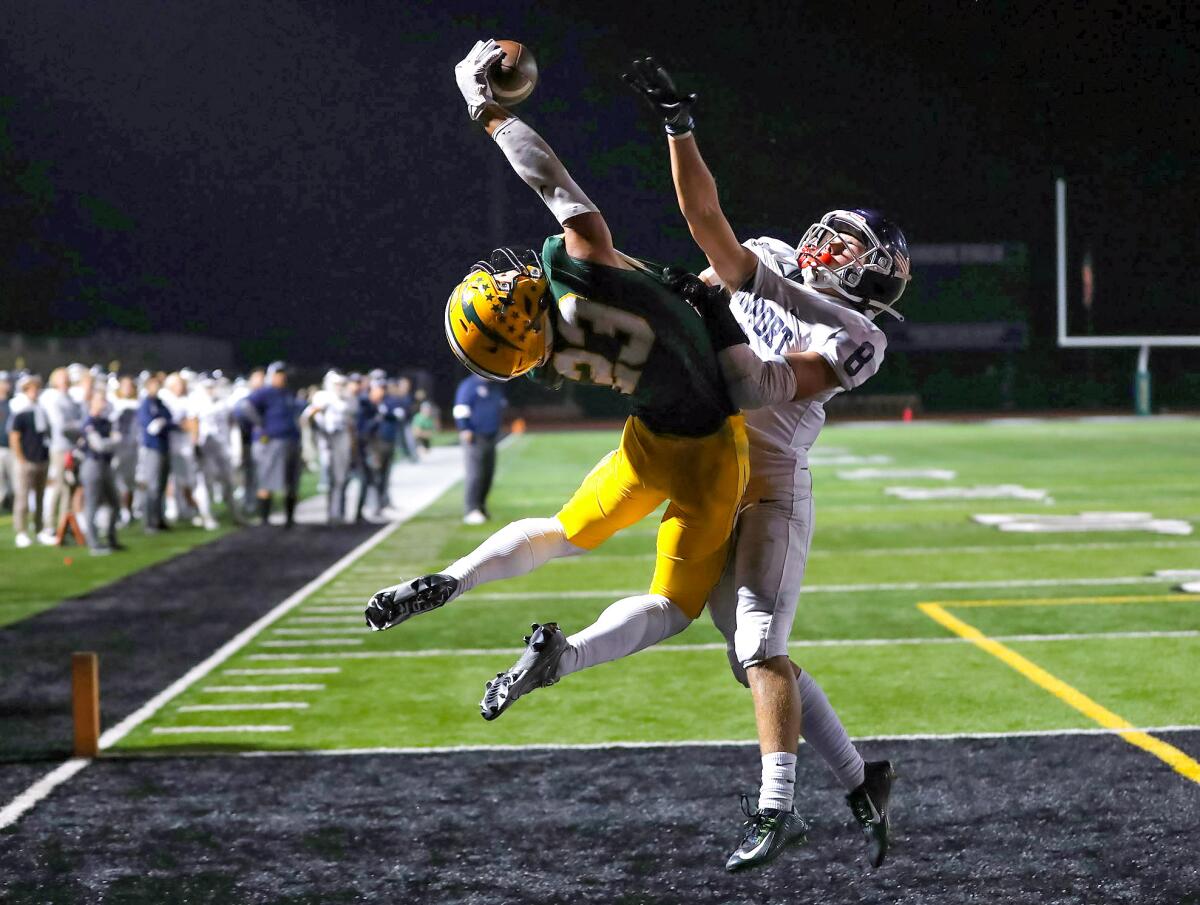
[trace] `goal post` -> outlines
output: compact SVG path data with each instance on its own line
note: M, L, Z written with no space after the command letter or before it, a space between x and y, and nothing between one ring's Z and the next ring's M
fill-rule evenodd
M1149 415L1151 406L1151 380L1149 367L1150 349L1156 347L1200 347L1200 335L1123 335L1087 336L1071 335L1068 329L1067 242L1066 181L1062 176L1055 179L1057 324L1057 345L1061 348L1138 348L1133 387L1134 407L1138 415Z

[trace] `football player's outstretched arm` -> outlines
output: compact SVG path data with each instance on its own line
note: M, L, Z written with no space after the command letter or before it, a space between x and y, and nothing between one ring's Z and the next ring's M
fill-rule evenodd
M759 264L757 256L738 241L720 206L715 180L701 156L693 132L694 124L690 112L697 95L679 93L667 71L650 58L635 61L631 71L623 78L663 119L668 138L673 181L679 205L692 234L712 266L705 273L705 282L722 284L732 293L754 278ZM717 341L718 356L732 402L743 410L808 399L839 386L836 374L825 360L815 353L789 353L762 360L745 342L737 342L730 328L719 330L726 338ZM727 309L712 315L732 318Z
M695 240L724 284L734 291L754 274L758 258L739 242L721 208L714 178L700 154L693 131L691 108L697 97L693 94L684 95L677 90L671 77L652 57L634 61L631 73L624 74L624 79L663 119L668 138L672 175L680 209Z
M481 123L503 152L516 173L537 193L563 227L566 250L571 256L616 267L629 267L615 252L607 224L597 208L575 182L554 152L537 132L494 100L487 79L487 71L503 54L495 40L478 41L474 48L455 68L456 81L466 101L470 116Z

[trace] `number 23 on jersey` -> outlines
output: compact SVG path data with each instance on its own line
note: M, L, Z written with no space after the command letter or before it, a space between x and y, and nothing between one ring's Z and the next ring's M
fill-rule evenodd
M567 346L554 351L552 365L559 373L586 384L611 387L624 394L634 393L655 340L653 331L645 319L633 313L596 302L573 293L566 293L558 301L559 315L557 327Z

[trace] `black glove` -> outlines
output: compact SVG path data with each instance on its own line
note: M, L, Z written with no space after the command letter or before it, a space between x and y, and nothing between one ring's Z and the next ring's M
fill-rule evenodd
M731 346L749 343L748 339L730 309L730 295L722 286L709 286L694 274L675 268L668 267L663 272L664 282L684 299L701 317L716 350L720 351Z
M683 95L678 90L668 72L651 57L640 60L633 60L631 73L624 73L622 78L632 89L645 99L654 111L663 117L666 132L671 135L686 135L695 127L690 111L697 98L695 93Z

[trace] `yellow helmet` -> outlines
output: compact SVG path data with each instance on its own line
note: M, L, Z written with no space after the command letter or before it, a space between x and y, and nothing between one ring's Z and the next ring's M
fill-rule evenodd
M528 371L540 364L546 353L546 322L548 280L535 253L529 252L524 261L506 247L493 253L491 262L478 262L452 292L446 307L445 326L447 340L456 357L472 372L488 380L507 381Z

